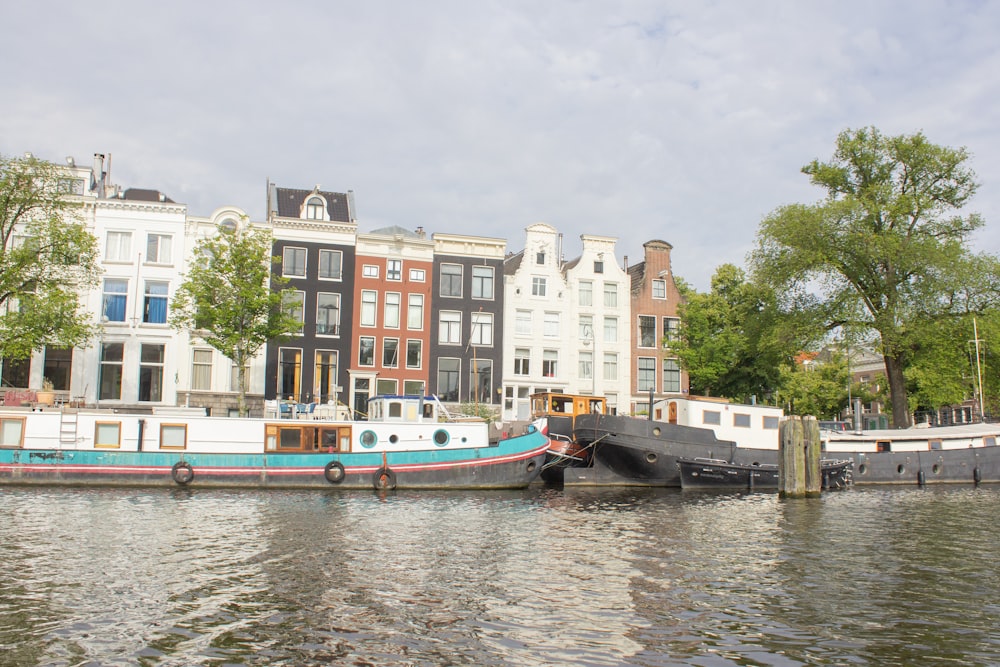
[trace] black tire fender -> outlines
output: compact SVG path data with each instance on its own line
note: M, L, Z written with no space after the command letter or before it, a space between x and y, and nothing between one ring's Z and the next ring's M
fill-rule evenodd
M171 475L174 482L180 485L185 486L189 484L194 478L194 471L191 465L184 461L179 461L172 466Z
M332 460L327 463L324 469L324 476L327 481L332 484L339 484L344 481L346 474L345 467L338 461Z
M394 472L387 467L381 467L376 470L373 476L373 485L376 490L394 490L396 487L396 476Z

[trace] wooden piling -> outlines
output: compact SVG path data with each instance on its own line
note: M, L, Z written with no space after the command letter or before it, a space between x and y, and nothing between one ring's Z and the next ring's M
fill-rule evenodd
M779 496L784 497L804 497L820 495L822 488L822 480L820 464L821 452L821 442L818 423L815 417L802 417L792 416L784 419L780 425L779 456Z

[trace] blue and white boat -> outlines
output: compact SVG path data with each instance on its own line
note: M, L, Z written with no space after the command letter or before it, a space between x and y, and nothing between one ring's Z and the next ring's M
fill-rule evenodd
M368 420L224 418L184 414L182 410L135 414L96 409L0 407L0 485L39 485L229 487L411 489L495 489L527 487L540 473L550 443L536 422L492 441L486 421L453 419L434 397L408 396L381 396L370 399Z

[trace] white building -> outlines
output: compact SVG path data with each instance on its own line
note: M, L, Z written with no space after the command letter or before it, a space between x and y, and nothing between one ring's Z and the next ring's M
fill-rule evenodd
M602 395L608 399L609 410L619 409L618 402L629 397L630 373L629 278L615 258L615 238L583 234L583 250L580 257L568 263L562 262L562 238L555 228L543 222L527 226L524 250L507 258L504 265L505 294L504 317L503 420L526 419L530 413L529 397L533 393L544 391Z

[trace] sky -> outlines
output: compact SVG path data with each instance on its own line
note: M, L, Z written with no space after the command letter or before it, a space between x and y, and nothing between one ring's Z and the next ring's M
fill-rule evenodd
M800 170L813 159L830 160L838 133L871 125L888 135L923 133L932 143L968 149L980 186L967 211L982 213L987 223L972 240L975 251L1000 253L1000 2L909 0L810 2L767 0L676 1L496 0L218 2L109 0L98 3L4 0L0 25L0 153L90 164L95 152L112 156L111 179L120 186L158 189L199 217L232 204L263 221L268 181L283 187L353 192L360 232L388 226L505 238L509 252L523 250L526 226L544 221L562 233L566 259L578 257L584 233L616 237L619 263L641 261L646 240L670 242L674 273L702 292L721 263L745 267L762 218L785 204L817 202L824 194Z

